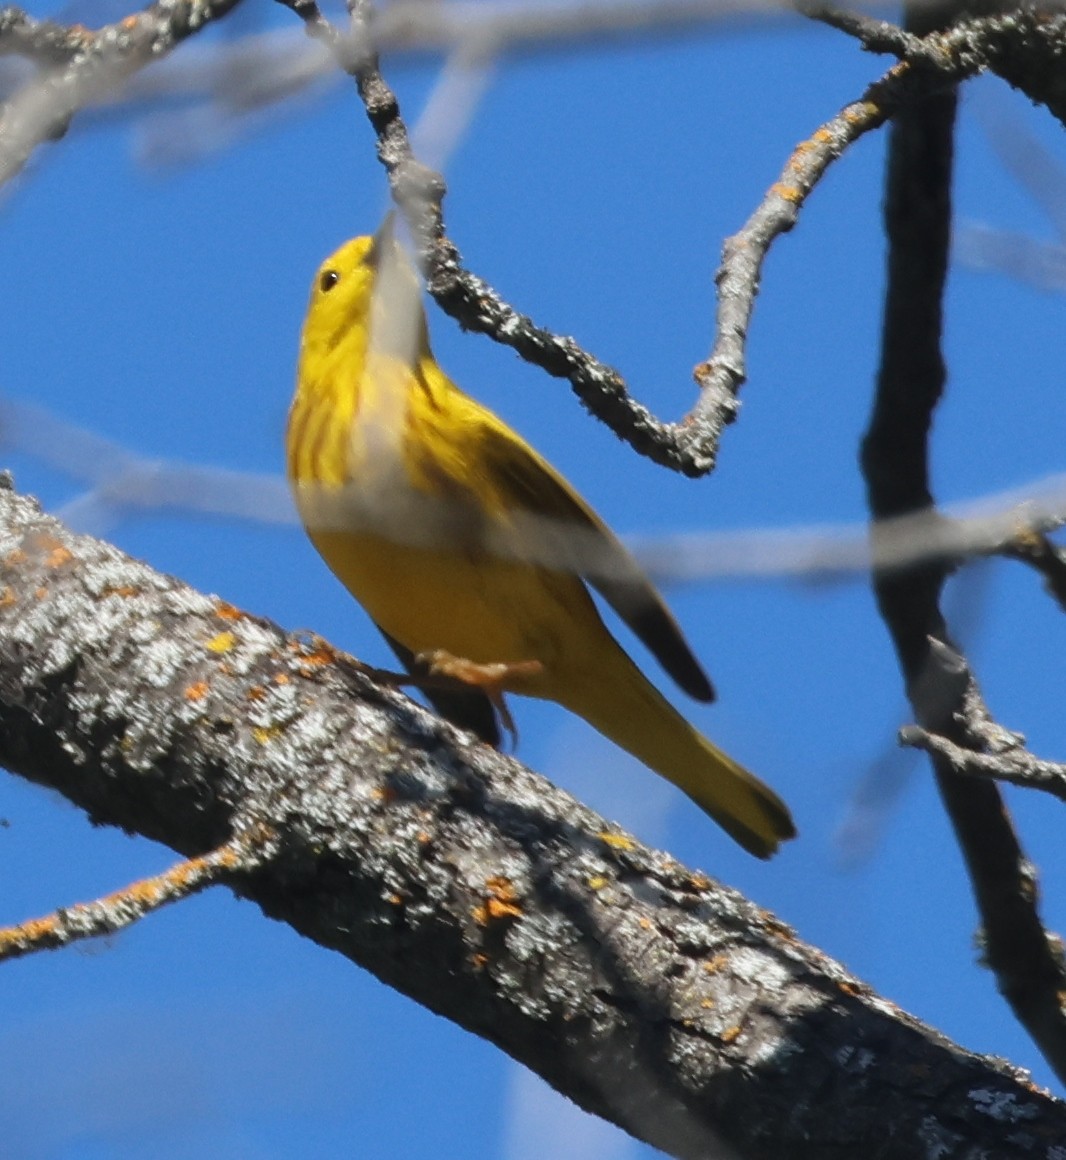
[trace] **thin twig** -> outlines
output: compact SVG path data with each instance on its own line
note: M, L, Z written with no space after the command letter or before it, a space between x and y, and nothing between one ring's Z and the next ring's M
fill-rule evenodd
M1004 781L1021 787L1042 790L1066 802L1066 764L1051 762L1037 758L1020 744L998 753L981 752L967 746L960 746L947 738L915 725L910 725L899 731L900 744L941 756L947 760L956 773L974 775L997 781Z
M862 13L822 4L810 3L803 0L797 4L797 10L811 19L816 20L857 39L866 51L895 55L902 59L919 51L921 42L919 38L892 23L874 18Z
M160 875L139 881L97 900L59 909L47 916L0 929L0 961L66 945L72 942L116 933L162 907L190 896L218 883L256 868L263 858L265 834L258 834L254 838L247 836L236 838L208 854L179 862Z

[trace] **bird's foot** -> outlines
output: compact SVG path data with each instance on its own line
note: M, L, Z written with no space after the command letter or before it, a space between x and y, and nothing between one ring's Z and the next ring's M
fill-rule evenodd
M544 672L543 663L536 660L509 662L478 663L451 654L443 649L416 655L416 659L431 677L443 677L477 689L489 699L505 732L511 737L512 749L518 745L518 731L505 699L506 686L517 678L535 677Z

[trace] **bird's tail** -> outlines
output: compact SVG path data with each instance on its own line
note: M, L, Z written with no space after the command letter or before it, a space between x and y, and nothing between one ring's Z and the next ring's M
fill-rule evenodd
M625 663L613 658L609 667L610 679L598 679L595 670L585 672L582 680L569 680L564 704L629 753L679 787L745 849L759 858L770 858L781 842L796 835L789 809L772 790L703 737L661 695L613 640Z

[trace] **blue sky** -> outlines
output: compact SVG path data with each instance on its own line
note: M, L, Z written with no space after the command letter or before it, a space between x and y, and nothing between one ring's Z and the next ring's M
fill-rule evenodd
M575 1113L499 1053L219 890L169 909L109 941L7 964L0 999L0 1057L21 1061L0 1092L0 1118L19 1158L235 1156L544 1157L563 1145L574 1160L635 1160L655 1153ZM1 207L0 263L6 274L0 396L35 403L144 457L278 475L299 330L312 271L345 238L374 229L387 201L369 127L350 86L338 82L237 141L177 168L144 166L145 142L176 139L186 122L98 117L40 155ZM710 350L714 275L722 239L739 228L796 143L858 94L883 65L839 35L797 21L501 62L448 169L447 224L469 265L517 306L619 368L641 400L671 419L692 404L691 367ZM520 703L521 757L645 839L745 891L892 999L970 1048L1009 1057L1045 1084L1052 1078L975 961L975 918L966 882L925 765L894 750L894 730L907 719L894 658L865 583L738 579L672 587L666 593L719 688L718 705L684 707L699 727L774 785L791 804L802 836L765 866L736 849L686 798L555 707ZM726 433L718 471L699 483L673 477L641 459L586 417L567 388L433 312L433 342L444 368L539 447L622 533L722 531L862 520L864 496L855 461L876 365L883 254L879 223L884 136L871 134L834 167L768 261L755 317L740 422ZM956 268L950 289L947 342L951 382L935 431L935 486L943 501L979 496L1063 470L1062 299L999 276ZM117 523L110 534L126 551L288 628L310 628L371 662L387 659L376 633L295 528L151 512ZM1036 579L1014 566L993 563L954 581L951 602L994 712L1045 757L1064 755L1060 666L1066 631ZM0 783L0 886L6 923L100 894L171 864L169 850L90 825L58 796L10 777ZM1049 119L988 81L966 92L958 162L959 217L1054 240L1051 224L1000 165L979 123L982 103L1001 104L1055 148ZM1027 846L1043 875L1048 925L1066 928L1058 803L1011 791ZM837 836L861 782L895 776L903 786L857 860L844 860ZM56 510L78 497L81 485L9 445L16 481ZM412 121L435 83L434 61L384 62ZM281 11L263 17L274 28L293 22Z

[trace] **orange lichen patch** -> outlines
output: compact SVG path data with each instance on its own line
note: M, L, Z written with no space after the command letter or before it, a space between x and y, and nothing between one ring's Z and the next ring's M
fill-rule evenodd
M59 567L73 559L73 554L65 545L58 544L48 552L44 559L45 566L51 568L55 568Z
M723 1031L720 1037L723 1043L728 1045L734 1043L740 1036L742 1032L742 1028L737 1025Z
M301 653L299 659L302 665L308 667L314 667L327 665L337 662L337 652L325 644L319 644L313 652Z
M715 973L729 962L728 957L725 953L719 953L703 963L703 969L709 973Z
M187 700L195 702L204 698L210 690L207 681L199 681L186 687L184 691L184 695Z
M137 16L131 14L126 16L121 20L120 25L125 31L133 31L138 25L138 20Z
M16 548L4 556L4 564L11 567L17 567L25 563L27 559L26 553L20 548Z
M860 986L848 981L839 981L837 985L839 990L843 993L852 997L856 997L862 994L863 990Z
M395 906L402 906L404 899L399 893L393 893L388 895L386 901Z
M43 554L62 546L62 542L54 536L46 532L33 532L26 537L25 542L29 550L37 554Z
M609 878L602 876L594 876L588 880L588 884L589 888L595 891L599 891L609 884Z
M606 845L613 848L623 850L631 850L635 848L635 844L633 840L625 835L612 833L603 831L596 836Z
M478 952L471 955L470 957L470 961L474 968L479 970L484 968L489 961L488 956L483 953Z
M851 124L862 124L879 115L878 106L872 102L865 101L851 106L844 110L844 119ZM897 71L897 67L890 71Z
M505 916L516 917L521 915L522 911L517 901L518 897L513 884L509 879L503 876L493 876L487 880L486 885L491 893L488 902L490 916L497 919Z
M772 934L786 942L796 942L795 932L789 927L778 919L773 913L767 910L760 910L760 916L768 933Z
M795 186L777 182L771 188L771 192L786 201L797 203L802 199L802 192Z
M645 916L642 916L639 920L638 926L645 930L649 930L653 928L652 921Z
M5 586L0 591L0 607L7 607L15 603L17 599L13 590L10 586Z
M486 881L486 887L489 892L485 902L474 909L474 920L480 925L485 926L491 921L520 917L523 912L517 901L517 895L511 881L503 876L493 876Z
M817 130L812 136L812 141L820 145L824 145L831 144L833 140L833 134L823 127Z
M220 632L208 642L205 647L210 651L217 654L221 654L231 650L236 642L236 637L234 633L230 631Z
M428 832L422 831L417 834L416 839L417 842L422 845L429 845L432 841L432 837Z
M687 888L693 891L702 893L710 889L712 884L710 878L705 874L701 872L697 872L688 876Z
M516 900L517 896L513 883L506 877L497 875L489 878L486 882L486 886L490 890L492 897L509 902Z
M42 600L46 598L48 594L48 590L45 586L40 586L35 589L34 593L36 600Z
M247 691L246 696L249 701L258 701L263 699L266 695L265 689L261 686L257 685L252 685Z
M283 731L283 727L279 725L271 725L269 726L257 726L252 729L252 736L258 743L263 745L267 744L280 735Z
M712 375L714 371L714 363L710 360L706 360L697 364L693 369L693 377L698 383Z
M46 918L31 920L16 926L0 928L0 953L12 947L31 945L54 935L58 929L58 925L55 915Z
M713 1008L715 1005L715 1000L708 998L704 998L706 999L701 1000L700 1006L707 1009Z
M291 682L291 678L288 673L279 672L275 674L273 679L276 684L285 685Z
M102 597L114 596L127 598L135 596L140 594L141 589L132 585L122 585L120 586L108 586L103 589L101 593Z
M486 904L488 917L494 920L499 920L505 918L513 918L520 917L523 913L521 909L517 904L506 903L494 898L488 900Z
M215 608L215 615L222 619L233 621L247 619L246 613L226 601L219 601Z

